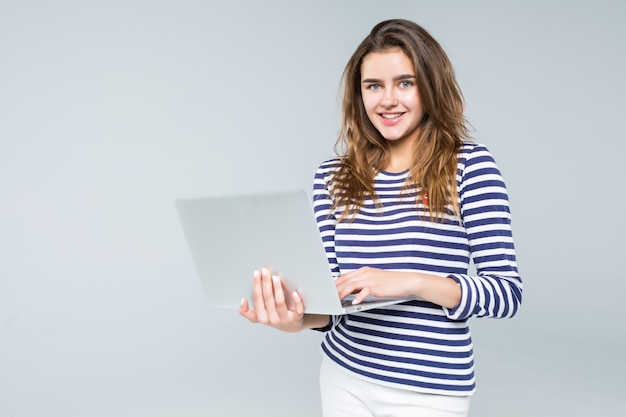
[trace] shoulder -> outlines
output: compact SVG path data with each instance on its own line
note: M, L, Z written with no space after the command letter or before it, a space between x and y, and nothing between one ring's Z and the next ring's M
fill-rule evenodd
M336 171L342 164L342 159L337 157L338 158L334 158L326 160L321 163L318 168L318 171L326 172L327 171Z
M470 141L463 141L458 153L459 159L464 159L464 160L472 158L488 156L491 157L491 153L486 146L486 145Z
M330 189L332 189L332 181L334 174L338 171L341 166L342 162L340 158L335 158L324 161L320 164L315 173L313 184L314 199L319 199L321 195L327 197Z
M322 162L318 167L316 171L315 177L319 179L322 178L328 178L338 171L342 164L342 160L339 158L334 158Z
M490 190L492 192L497 189L499 194L506 195L506 187L499 168L496 163L491 153L485 145L479 143L469 142L464 142L459 152L457 176L457 185L460 196L466 192L477 193L477 190Z
M459 150L458 155L458 160L459 170L462 171L469 167L477 167L487 165L495 167L496 165L495 159L489 150L484 144L468 141L464 141Z

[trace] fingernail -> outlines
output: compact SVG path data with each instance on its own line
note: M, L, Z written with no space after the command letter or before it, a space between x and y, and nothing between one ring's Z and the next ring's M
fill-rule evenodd
M266 276L268 274L268 270L266 268L262 268L261 273L262 271L262 275Z
M245 302L245 298L242 298L240 302L240 306L243 306Z
M260 272L257 270L255 270L253 274L255 278L256 277L260 277Z
M278 282L279 284L279 280L278 276L274 275L272 277L272 281L277 284Z

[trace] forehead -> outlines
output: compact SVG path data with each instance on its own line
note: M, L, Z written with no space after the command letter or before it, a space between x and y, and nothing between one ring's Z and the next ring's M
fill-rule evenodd
M414 75L415 71L414 66L410 58L399 48L394 48L383 51L368 53L363 59L361 65L361 78L379 78L392 77L399 74L409 74Z

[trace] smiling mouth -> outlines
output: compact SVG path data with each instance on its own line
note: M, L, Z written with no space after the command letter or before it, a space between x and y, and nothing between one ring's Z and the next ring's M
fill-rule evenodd
M385 119L395 119L403 115L403 113L387 113L385 114L380 114L381 117Z

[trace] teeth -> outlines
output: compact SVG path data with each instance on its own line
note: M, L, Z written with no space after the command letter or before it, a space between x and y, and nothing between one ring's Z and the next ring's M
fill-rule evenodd
M401 113L397 113L393 114L381 114L382 117L386 119L391 119L396 118L401 116Z

